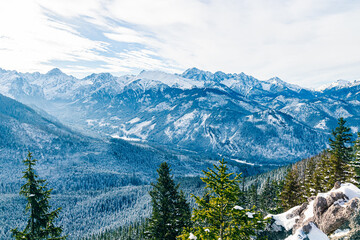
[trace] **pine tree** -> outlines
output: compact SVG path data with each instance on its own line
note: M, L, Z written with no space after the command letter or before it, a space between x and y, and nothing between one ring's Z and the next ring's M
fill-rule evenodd
M25 211L30 213L30 215L26 226L24 230L20 231L16 228L11 231L16 240L24 239L29 240L43 240L41 239L55 240L66 239L66 237L61 237L62 230L61 227L55 227L53 221L57 218L61 208L59 208L53 211L49 212L50 208L49 201L52 190L47 188L47 185L45 180L38 179L38 177L35 173L34 168L37 160L32 158L32 154L29 152L26 159L23 162L27 168L24 172L23 178L27 181L21 188L20 195L26 196L27 203Z
M249 199L248 204L250 207L254 206L258 207L259 206L259 202L258 187L258 181L254 181L256 182L250 186L248 193L248 197Z
M351 163L351 166L354 170L355 175L354 178L355 182L359 187L360 185L360 132L357 133L357 138L354 142L353 151L353 159Z
M220 239L224 240L249 239L257 234L257 230L263 229L267 221L264 220L260 212L256 212L254 207L251 209L245 209L238 205L238 200L240 199L241 193L239 185L241 181L241 175L232 176L235 174L226 172L228 169L224 160L220 160L219 166L214 165L214 170L210 169L206 172L204 170L205 177L201 178L206 184L206 194L202 197L193 196L195 199L198 206L193 212L192 220L194 225L190 231L187 231L178 238L183 239L189 239L189 237L200 239L216 240Z
M276 181L274 181L274 180L270 182L270 177L268 177L264 185L263 190L260 196L260 206L261 210L262 210L269 213L273 213L277 212L277 200L279 192L279 187Z
M331 148L330 153L331 153L330 160L328 187L334 186L335 182L338 181L344 182L352 179L354 174L350 166L351 156L351 148L347 146L351 142L351 137L350 128L345 126L346 121L342 118L339 118L338 122L338 126L332 132L332 138L329 139Z
M275 189L274 196L274 200L275 208L270 211L268 211L272 214L278 214L282 212L283 212L283 208L281 198L281 193L283 189L284 184L284 180L277 182L274 180L271 182Z
M153 188L150 192L152 208L152 214L147 227L146 235L148 239L159 240L175 240L177 236L181 233L184 227L189 227L190 209L189 204L187 203L183 193L178 193L179 185L176 185L170 173L170 166L165 162L163 162L157 171L159 176L157 180L156 184L152 184Z
M314 191L312 195L315 196L319 193L328 191L334 186L328 186L327 182L328 182L329 177L330 173L329 167L330 169L330 162L329 155L328 151L324 150L320 157L320 161L317 164L314 174L313 179L313 183L312 188L313 186Z
M284 185L281 194L282 205L284 208L286 210L297 205L301 202L301 190L299 180L298 171L296 165L288 172L288 173L285 179Z
M320 180L315 178L316 170L315 172L316 167L316 163L314 158L310 158L307 163L306 166L305 172L304 185L305 189L304 191L305 195L303 197L306 199L311 196L317 195L316 194L315 186L316 184L316 180Z

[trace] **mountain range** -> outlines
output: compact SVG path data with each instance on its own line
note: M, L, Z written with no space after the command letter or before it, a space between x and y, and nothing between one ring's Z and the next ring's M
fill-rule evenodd
M218 154L252 162L278 162L291 161L309 156L318 152L326 146L329 130L335 126L337 117L345 117L356 132L358 127L359 105L358 84L342 87L332 87L319 91L313 91L289 84L277 78L273 78L267 81L261 81L244 74L226 74L221 72L211 73L192 68L179 75L153 71L143 71L137 75L115 77L110 74L93 74L83 79L77 79L63 73L58 69L54 69L45 74L24 74L11 71L1 71L1 93L53 115L61 122L85 133L94 136L119 138L193 151L203 154L216 155ZM308 139L312 139L313 143L310 147L305 144Z
M263 81L242 73L238 74L214 73L192 68L179 75L156 71L143 71L136 75L114 76L108 73L92 74L82 79L67 75L58 69L54 69L45 74L0 70L0 93L26 104L69 127L86 135L104 139L117 138L148 145L165 147L173 150L189 151L205 157L226 157L242 162L280 165L313 155L327 147L330 130L335 127L338 117L344 117L354 133L359 130L360 106L360 81L348 82L340 81L318 90L313 90L287 83L276 77Z

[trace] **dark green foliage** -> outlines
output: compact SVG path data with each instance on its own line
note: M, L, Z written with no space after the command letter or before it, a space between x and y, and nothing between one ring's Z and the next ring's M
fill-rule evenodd
M280 193L282 189L282 181L278 182L273 180L274 181L270 181L270 178L267 178L261 194L260 195L260 209L265 212L275 214L280 213L282 210L280 202Z
M302 200L301 195L302 195L300 182L299 181L299 175L296 164L289 172L285 179L284 185L281 194L282 206L283 206L285 210L295 206L299 204Z
M225 240L236 239L250 239L258 234L256 233L265 227L266 222L261 213L255 211L255 206L251 209L245 209L239 205L239 200L242 193L240 189L241 175L233 176L233 173L228 173L228 169L224 160L219 162L219 166L214 165L214 170L210 169L204 171L205 177L201 178L206 184L206 191L203 197L193 196L198 206L193 211L192 221L194 225L191 229L185 231L179 238L186 239L193 235L200 239L221 239Z
M159 176L157 180L156 184L152 184L153 188L150 192L152 208L153 208L146 233L147 239L162 240L175 240L177 236L181 233L184 228L190 228L190 218L191 214L189 205L186 201L184 194L182 192L178 192L179 185L176 185L170 173L170 166L165 162L163 162L157 171Z
M354 142L353 151L353 161L351 162L351 166L354 170L355 175L354 179L356 184L359 186L360 186L360 132L357 133L357 138Z
M295 167L288 174L285 180L284 188L281 194L282 204L286 209L297 205L306 200L308 197L315 196L320 192L326 192L333 188L336 181L358 183L360 168L360 162L356 157L357 144L356 140L353 149L350 145L352 135L349 128L345 126L346 121L341 117L338 121L338 126L332 132L332 138L329 139L331 148L332 149L324 151L319 155L295 164Z
M259 207L259 200L260 196L258 194L258 185L259 185L258 181L255 181L255 183L251 185L247 193L248 201L247 201L249 205L247 206L251 207L254 206Z
M351 147L348 146L351 141L351 137L350 128L345 126L346 121L342 118L339 118L338 122L338 126L332 132L332 138L329 139L331 148L330 152L331 154L330 159L329 174L329 178L327 182L328 186L332 187L337 180L342 182L349 181L353 176L349 164L351 160Z
M23 178L27 181L21 188L20 195L26 196L27 203L25 211L30 214L27 224L24 230L20 231L16 228L12 230L13 236L18 240L22 239L33 240L49 239L54 240L66 239L66 237L61 237L62 227L56 227L53 222L58 216L61 209L59 208L53 211L49 212L50 208L49 201L52 190L47 188L47 185L45 180L38 179L33 168L37 160L32 158L32 155L29 151L27 158L23 162L27 168L24 172Z

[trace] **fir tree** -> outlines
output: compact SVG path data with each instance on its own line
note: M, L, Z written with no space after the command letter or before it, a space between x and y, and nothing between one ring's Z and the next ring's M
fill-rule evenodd
M49 201L52 190L47 188L47 185L45 180L38 179L38 177L35 173L34 168L37 160L32 158L32 154L29 152L26 159L23 162L27 168L25 169L23 177L27 182L21 187L20 195L25 196L27 200L25 211L30 213L30 215L26 226L24 230L20 231L16 228L11 231L16 240L24 239L29 240L41 240L45 239L52 240L58 240L67 238L65 237L61 237L62 229L54 225L54 220L57 218L61 208L59 208L53 211L49 212L50 208Z
M214 170L210 169L206 172L204 170L205 177L201 178L206 184L206 194L202 197L193 196L195 199L198 206L193 212L192 220L194 225L190 231L187 231L179 237L182 239L189 239L190 236L194 238L201 239L217 240L220 239L224 240L249 239L257 235L257 230L263 229L267 221L263 220L261 213L255 211L255 206L251 209L245 209L238 205L238 201L241 194L239 185L241 181L241 175L232 176L235 174L226 172L228 169L224 160L221 160L219 166L214 165Z
M283 212L283 207L281 203L281 193L283 189L284 184L284 180L282 180L278 182L274 180L273 179L272 184L275 188L275 191L274 196L275 194L274 200L275 208L270 211L268 211L272 214L278 214L282 212Z
M328 187L327 182L329 178L329 167L330 165L329 154L326 150L321 154L320 159L320 161L318 161L314 172L312 180L312 184L311 186L313 189L311 196L316 196L318 193L325 192L331 189L334 186Z
M328 187L334 186L335 182L338 181L344 182L352 179L354 174L350 167L351 155L351 148L347 146L351 142L351 137L350 128L345 126L346 121L342 118L339 118L338 122L338 126L332 131L332 138L329 139L331 148L330 153L331 153L330 160L329 172Z
M307 163L306 165L304 181L304 185L305 189L304 191L305 195L303 197L306 199L311 196L317 195L316 194L315 185L317 184L316 181L316 180L320 180L317 178L315 178L316 170L315 172L316 166L316 162L314 158L310 158Z
M170 172L171 171L169 165L165 162L163 162L157 171L159 176L157 180L156 184L152 184L153 188L150 192L152 208L152 214L148 224L146 234L148 239L159 240L175 240L177 236L181 233L184 227L188 227L190 215L190 208L184 197L183 193L178 193L179 186L175 184Z
M354 178L355 182L359 187L360 185L360 132L357 133L357 138L354 142L353 151L353 161L351 162L351 166L354 170L355 175Z
M268 177L264 185L263 190L260 196L260 206L261 210L262 210L269 213L277 213L278 209L277 208L279 189L280 191L279 186L277 182L273 180L273 181L270 182L270 177Z
M286 210L297 205L301 202L302 198L301 197L301 192L299 180L298 171L296 165L289 172L286 177L281 195L282 205Z
M259 206L259 202L258 187L258 181L255 181L255 183L251 185L249 190L248 193L249 201L248 203L250 207L254 206L258 207Z
M176 229L189 229L191 226L191 210L189 204L186 200L185 195L183 192L184 191L180 191L178 198L177 205L177 210L176 212L177 214ZM180 230L177 234L181 233L181 231Z

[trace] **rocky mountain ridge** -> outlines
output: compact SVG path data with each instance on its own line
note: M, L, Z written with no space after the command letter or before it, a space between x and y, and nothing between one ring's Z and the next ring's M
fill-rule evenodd
M13 71L0 70L0 92L24 103L43 110L59 119L63 123L88 135L106 138L110 137L165 146L169 148L187 150L215 157L219 155L254 163L263 163L282 164L310 156L317 153L326 147L329 132L336 124L337 117L345 117L354 132L359 131L360 113L360 104L359 85L355 84L315 91L287 83L278 78L262 81L243 73L237 74L228 74L221 72L212 73L193 68L181 74L172 74L156 71L143 71L137 75L128 75L117 77L107 73L93 74L80 80L54 69L45 74L35 73L20 73ZM307 144L311 138L313 144Z

